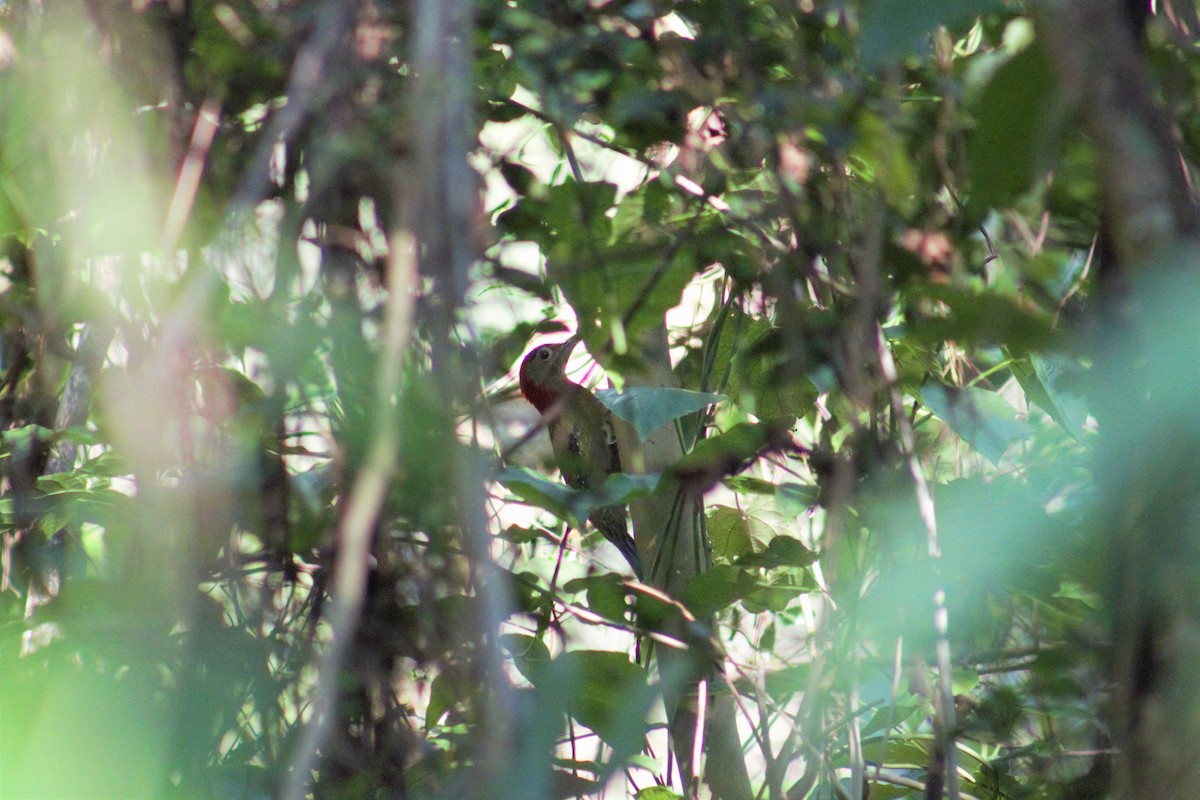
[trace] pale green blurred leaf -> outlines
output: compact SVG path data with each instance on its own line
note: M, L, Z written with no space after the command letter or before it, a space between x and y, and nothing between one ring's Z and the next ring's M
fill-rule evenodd
M1003 3L999 0L869 0L863 4L860 45L864 64L868 69L877 68L891 61L929 49L926 39L936 26L943 25L957 29L967 29L978 15L1003 10Z
M1016 410L995 393L975 387L956 388L937 384L929 384L922 388L922 397L927 406L969 444L994 464L999 462L1013 441L1027 438L1031 431L1027 422L1018 418Z
M1052 62L1041 43L1036 41L1005 64L995 74L980 98L977 127L968 141L967 155L972 184L968 207L973 213L980 214L987 208L1011 206L1020 194L1029 188L1038 174L1049 168L1064 121Z
M630 387L621 392L611 389L601 389L596 392L597 397L616 415L630 424L642 439L655 429L683 416L702 410L725 399L723 395L666 387Z

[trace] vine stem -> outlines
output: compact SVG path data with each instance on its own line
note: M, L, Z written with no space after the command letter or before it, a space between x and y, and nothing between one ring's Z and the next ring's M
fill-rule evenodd
M412 233L401 229L394 235L389 259L388 288L382 347L379 355L375 393L375 434L364 465L352 485L337 533L338 544L328 619L332 632L331 642L319 662L319 681L310 718L306 725L286 780L282 798L305 800L311 775L332 728L339 686L339 678L356 631L363 606L372 535L395 468L400 441L396 399L400 385L404 355L411 338L413 315L413 287L417 278L417 245Z
M876 345L878 361L889 392L900 440L914 485L919 513L927 533L928 554L931 559L940 559L941 555L934 502L916 452L914 431L911 422L904 409L895 362L881 327L876 326ZM955 730L957 726L953 692L951 655L948 637L948 613L945 588L938 588L934 595L935 656L938 676L936 708L938 720L938 737L945 761L945 786L949 800L960 800L957 771L957 756L955 744Z

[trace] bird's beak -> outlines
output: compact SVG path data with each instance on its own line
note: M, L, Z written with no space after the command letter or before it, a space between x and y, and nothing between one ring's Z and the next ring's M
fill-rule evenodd
M555 353L554 364L560 370L564 369L566 364L575 348L582 340L580 336L576 334L559 344Z

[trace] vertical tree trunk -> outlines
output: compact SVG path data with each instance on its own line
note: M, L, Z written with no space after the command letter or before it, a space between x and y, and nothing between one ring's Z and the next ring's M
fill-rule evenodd
M1115 797L1175 800L1194 797L1200 782L1200 756L1192 745L1200 736L1200 520L1200 466L1195 457L1200 431L1193 421L1200 380L1195 379L1196 284L1198 220L1166 117L1155 105L1137 39L1139 25L1130 26L1121 4L1103 0L1077 0L1047 5L1042 19L1049 47L1059 66L1064 97L1079 99L1079 114L1098 152L1104 231L1117 280L1108 280L1102 348L1096 355L1095 415L1100 422L1099 474L1109 522L1114 650L1114 736L1118 751Z
M468 283L468 268L480 255L476 233L481 228L480 180L466 159L476 145L474 55L474 3L470 0L415 0L412 7L411 48L415 80L407 124L411 135L410 154L399 188L404 218L398 228L416 233L403 247L416 247L421 273L434 283L424 309L432 337L435 382L446 402L464 401L475 390L457 347L455 330ZM472 626L479 648L471 665L472 675L482 687L478 725L473 735L478 773L471 779L469 796L490 799L521 796L527 783L513 778L522 774L519 738L512 734L521 725L495 639L512 608L507 586L500 583L498 570L491 569L491 543L484 506L485 466L461 447L454 452L456 509L477 592L483 601L472 605L476 613L466 622ZM452 442L454 430L442 432Z
M686 787L700 770L693 757L698 727L704 722L702 786L691 784L688 796L710 796L727 800L750 800L753 796L737 730L732 697L716 679L720 664L708 664L701 653L707 648L694 646L683 652L662 646L656 650L660 676L688 675L679 692L668 692L664 697L673 751ZM708 568L709 557L701 526L703 498L668 491L631 502L630 510L635 537L648 582L678 599L693 576ZM617 428L623 466L635 472L657 473L673 465L684 453L674 422L654 430L641 443L628 438L636 435L626 425ZM665 328L658 328L641 345L647 368L644 374L626 376L630 385L674 386ZM682 628L670 632L683 642L691 642L696 633ZM701 690L706 689L704 720L700 720ZM701 620L701 625L711 625L713 620Z

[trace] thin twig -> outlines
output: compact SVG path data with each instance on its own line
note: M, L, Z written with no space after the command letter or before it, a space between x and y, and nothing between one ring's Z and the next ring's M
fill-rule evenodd
M927 788L925 783L893 773L889 771L878 771L876 774L875 782L886 783L893 785L916 790L924 793ZM979 800L972 795L964 793L960 793L961 800Z
M285 94L287 102L272 114L260 138L247 170L231 202L230 213L235 216L256 204L269 186L269 166L279 144L287 144L314 109L318 107L323 89L328 91L329 65L336 61L335 55L338 47L344 44L351 31L358 4L341 0L325 0L319 8L313 33L298 52L292 66Z
M180 166L175 188L168 211L162 235L163 251L169 258L178 245L198 191L206 160L220 124L221 114L221 102L213 97L208 97L197 113L188 150Z
M900 685L900 681L902 666L903 644L903 636L897 636L893 666L893 678L891 686L887 720L882 732L880 751L880 757L875 769L874 780L878 782L886 756L892 727L895 723L895 714Z
M940 743L945 761L944 766L945 789L950 800L960 800L961 795L958 783L956 735L957 723L952 681L952 672L948 634L948 615L944 588L935 591L935 633L937 637L935 648L938 676L938 701L936 705L940 718Z
M417 247L410 232L398 230L391 243L388 274L389 293L385 311L383 342L376 372L374 437L364 465L352 485L337 533L338 545L328 618L332 632L331 643L319 663L319 681L309 722L305 727L281 796L290 800L304 800L317 758L331 731L341 674L359 621L364 598L372 536L395 466L400 440L395 400L400 386L404 355L412 334L413 296L411 289L417 278Z
M916 453L914 432L904 408L895 363L881 328L877 328L877 351L879 363L890 394L894 418L915 488L918 509L927 534L929 557L937 559L941 555L934 502ZM935 648L938 676L938 701L935 705L939 712L940 740L945 760L945 786L950 800L960 800L957 771L957 754L955 744L956 722L952 683L952 672L948 634L948 613L944 588L935 592L935 633L937 637Z
M881 327L876 326L876 343L878 363L888 388L896 425L903 453L906 457L916 491L918 508L927 536L928 555L935 558L940 556L936 517L932 495L920 465L915 446L915 435L903 404L903 397L899 387L898 373L893 356L887 344Z

